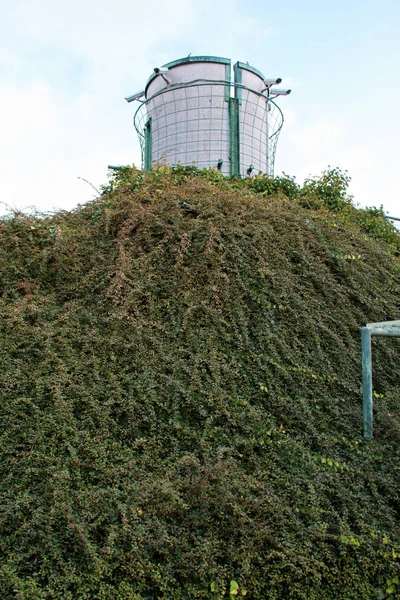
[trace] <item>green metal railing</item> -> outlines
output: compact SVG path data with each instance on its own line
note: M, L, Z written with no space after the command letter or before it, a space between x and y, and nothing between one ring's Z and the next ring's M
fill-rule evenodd
M370 439L373 437L373 397L372 374L371 336L383 336L400 337L400 320L394 321L376 323L371 323L361 328L362 350L362 374L363 396L363 434L365 438Z

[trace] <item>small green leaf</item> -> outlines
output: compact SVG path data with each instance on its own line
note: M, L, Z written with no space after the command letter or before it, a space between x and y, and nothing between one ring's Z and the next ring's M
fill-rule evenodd
M238 589L239 587L236 581L232 580L230 583L230 595L232 595L233 596L238 594Z
M210 588L211 588L211 592L215 592L214 593L218 592L218 588L216 582L212 582Z
M391 585L390 586L386 588L386 594L392 594L395 590L395 586Z

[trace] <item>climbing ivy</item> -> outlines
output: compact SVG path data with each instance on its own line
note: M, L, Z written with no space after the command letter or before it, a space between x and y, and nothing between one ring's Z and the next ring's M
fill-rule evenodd
M71 212L41 218L17 214L0 221L0 344L1 551L0 592L3 600L72 599L168 600L234 598L261 600L347 600L399 598L399 412L398 385L400 362L398 340L374 340L375 437L369 444L362 439L360 325L400 318L398 235L378 209L361 212L345 197L345 180L338 171L300 189L291 178L225 179L219 172L161 165L147 174L129 166L115 173L99 198ZM340 186L329 190L336 176Z

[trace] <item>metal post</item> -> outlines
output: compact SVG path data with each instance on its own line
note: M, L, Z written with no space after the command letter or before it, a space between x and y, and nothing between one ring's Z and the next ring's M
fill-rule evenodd
M144 162L144 166L145 170L151 170L152 166L152 120L153 119L149 118L145 125L144 135L145 139Z
M371 331L368 327L364 327L361 329L362 335L362 373L363 395L363 433L365 438L371 439L373 434L373 428L372 424L373 420L373 407L372 384L372 372L371 349Z
M230 149L231 171L231 176L235 175L240 174L240 156L239 133L239 101L234 98L230 98L229 112L230 124Z

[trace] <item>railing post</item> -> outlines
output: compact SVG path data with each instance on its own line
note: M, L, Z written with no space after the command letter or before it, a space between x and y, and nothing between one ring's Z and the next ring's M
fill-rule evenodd
M367 327L362 327L361 331L362 343L362 374L363 396L363 433L365 438L371 439L373 434L373 407L372 384L372 371L371 348L371 330Z

